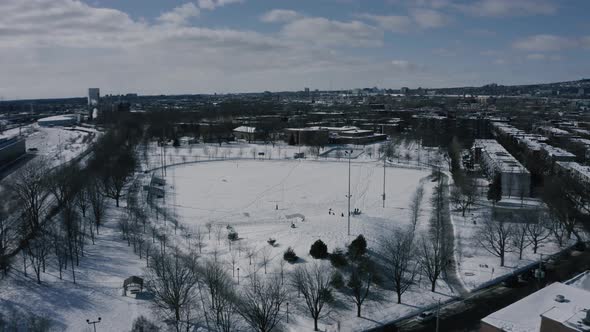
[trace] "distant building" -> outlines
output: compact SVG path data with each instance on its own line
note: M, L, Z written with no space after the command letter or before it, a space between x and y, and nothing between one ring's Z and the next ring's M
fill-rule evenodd
M564 283L556 282L504 308L489 315L481 320L480 332L583 332L590 331L590 271L587 271Z
M98 106L100 102L100 89L98 88L89 88L88 91L88 116L89 120L92 120L98 117Z
M308 94L310 93L310 89L306 87L307 88L304 88L305 93Z
M39 126L43 127L66 126L72 126L78 124L80 119L79 115L75 114L71 114L67 115L61 115L44 118L38 120Z
M320 146L326 146L329 142L329 132L326 128L318 127L308 127L304 128L289 128L285 129L286 137L289 144L299 145Z
M502 196L515 197L523 196L527 198L530 194L530 172L516 160L513 156L509 154L507 150L495 140L491 139L479 139L474 142L474 158L481 166L488 179L492 180L500 174L501 178Z
M11 161L16 159L26 153L26 149L25 140L19 137L15 136L10 136L0 135L0 165Z
M406 95L409 94L410 89L407 87L402 87L401 89L401 93Z
M262 134L254 127L245 126L241 126L234 129L233 130L233 134L236 139L241 140L245 140L249 142L250 142L257 139Z
M94 106L99 104L100 100L100 89L98 88L89 88L88 91L88 105L90 106Z

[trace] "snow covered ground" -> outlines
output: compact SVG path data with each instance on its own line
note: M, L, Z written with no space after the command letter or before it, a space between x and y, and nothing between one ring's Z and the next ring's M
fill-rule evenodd
M519 268L538 262L542 255L546 257L561 250L550 235L541 246L535 255L531 245L527 246L523 253L523 258L519 260L519 252L510 245L506 254L505 266L500 266L500 259L484 249L478 240L477 234L482 226L481 218L484 213L491 213L491 209L485 201L475 206L475 207L463 217L459 211L452 211L451 216L454 225L456 252L456 259L459 263L457 268L461 279L467 289L472 290L485 283L494 279L510 273ZM516 226L519 223L512 223ZM474 224L474 219L478 224Z
M85 151L92 142L95 137L94 133L84 131L69 129L61 127L42 127L35 125L31 127L35 130L27 136L26 143L27 150L32 149L37 149L37 154L45 156L54 165L58 165L70 161Z
M23 276L22 257L18 256L8 277L1 280L0 301L0 313L7 314L12 311L32 313L49 319L53 322L52 331L64 331L81 332L92 331L92 327L86 323L86 319L95 320L99 317L103 318L97 327L98 331L128 331L131 327L132 321L139 315L151 315L150 301L121 296L123 280L133 275L142 275L145 264L121 238L120 232L116 228L116 221L123 209L117 209L113 207L107 209L109 221L102 227L94 245L89 242L85 247L85 257L81 258L79 267L76 267L76 284L72 283L71 269L64 271L63 280L59 279L57 264L53 259L48 261L47 272L42 274L42 284L38 285L31 267L28 268L28 277Z
M344 249L357 235L362 234L367 238L370 250L376 249L378 239L394 227L409 224L408 206L412 195L418 186L424 186L423 208L418 230L425 231L430 213L429 200L434 184L429 180L430 171L410 168L386 167L386 207L382 208L383 176L383 163L363 159L351 161L351 209L359 208L363 213L351 218L351 235L347 236L347 218L348 162L344 160L306 160L241 160L207 161L168 167L166 174L166 199L159 199L159 205L166 206L173 216L194 235L198 229L205 234L203 258L218 256L219 260L229 262L231 258L227 240L226 226L232 226L241 239L233 244L241 253L236 267L241 267L242 277L253 269L263 272L261 256L270 255L270 261L267 268L269 274L278 273L283 252L291 246L301 259L299 264L311 263L314 259L308 254L311 244L319 238L326 243L330 252L337 247ZM436 294L430 292L425 281L421 280L403 298L403 304L397 305L394 291L379 289L380 301L368 301L363 311L363 318L357 318L351 301L345 298L341 301L351 307L336 309L322 321L323 326L340 324L342 331L355 331L388 322L409 312L455 295L444 282L440 280ZM300 307L289 327L293 331L311 329L312 321ZM251 265L245 252L251 248L258 254ZM273 247L266 243L269 238L276 238L278 245ZM206 223L214 223L209 240ZM287 264L286 272L297 266ZM217 228L222 235L217 241ZM175 241L183 241L179 233ZM233 270L228 262L230 274Z

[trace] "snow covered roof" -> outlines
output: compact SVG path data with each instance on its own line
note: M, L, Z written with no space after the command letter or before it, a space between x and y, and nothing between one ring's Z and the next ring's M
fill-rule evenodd
M233 130L234 132L247 133L254 133L256 132L256 128L254 127L245 126L242 126L238 127Z
M38 122L43 122L62 121L71 121L75 119L76 117L76 115L72 114L68 115L60 115L43 118L39 119Z
M482 319L482 322L495 327L503 331L512 332L520 332L539 331L541 326L541 315L547 314L549 318L561 319L557 321L563 322L579 314L581 308L590 308L590 291L585 290L574 286L556 282L486 317ZM558 302L555 300L558 294L564 296L566 301Z
M528 170L515 158L500 144L496 140L492 139L477 139L473 142L475 147L480 148L488 155L501 170L505 172L516 173L528 173Z

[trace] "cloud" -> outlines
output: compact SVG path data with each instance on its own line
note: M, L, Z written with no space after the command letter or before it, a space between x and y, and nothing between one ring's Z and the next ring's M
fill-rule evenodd
M358 15L359 18L368 20L377 24L380 28L388 31L399 32L405 32L409 30L413 22L411 18L407 16L395 15L383 15L363 14Z
M368 14L366 13L357 15L358 18L366 20L378 25L382 29L386 31L399 32L406 32L415 29L425 29L438 28L448 24L452 21L447 15L432 9L412 8L407 16L401 15L380 15Z
M578 47L582 44L582 40L579 40L555 35L545 34L531 36L523 39L518 40L513 43L513 47L520 50L541 52L544 51L557 51L572 48Z
M557 11L557 7L552 2L545 0L480 0L468 3L454 4L454 7L469 15L487 17L507 17L522 16L545 15L553 14Z
M157 18L157 22L158 21L165 24L170 24L181 25L186 23L191 18L200 16L200 10L194 3L190 2L173 9L172 11L164 13Z
M423 67L409 61L405 60L396 59L391 61L391 66L397 71L417 72L418 71L423 69Z
M261 16L261 21L267 23L285 23L290 22L303 17L304 16L294 10L275 9L268 12Z
M185 18L197 12L188 6L165 13L156 21L135 20L124 12L112 9L94 7L84 3L70 0L1 0L0 8L0 47L2 54L0 65L0 94L6 99L85 95L85 86L100 86L105 93L120 93L135 92L145 94L176 93L196 93L276 90L298 88L312 82L320 88L327 88L331 79L335 89L374 84L379 77L412 82L417 77L397 75L400 70L385 60L377 61L371 57L352 55L344 50L354 47L380 46L383 42L383 32L376 27L357 21L340 21L314 17L303 17L283 25L276 33L263 33L255 31L192 26Z
M531 60L545 60L558 61L562 59L562 57L558 55L548 55L540 53L531 53L533 54L528 54L526 57L526 59Z
M451 21L449 17L443 14L438 11L430 9L415 9L410 12L415 22L422 28L428 29L429 28L436 28L441 27L447 25Z
M383 33L374 27L359 21L355 21L345 22L327 19L322 17L305 17L290 22L283 27L281 33L285 37L292 40L311 42L311 43L336 46L374 47L383 45Z
M209 10L213 10L217 8L217 7L221 7L226 5L243 2L243 0L198 0L199 8Z

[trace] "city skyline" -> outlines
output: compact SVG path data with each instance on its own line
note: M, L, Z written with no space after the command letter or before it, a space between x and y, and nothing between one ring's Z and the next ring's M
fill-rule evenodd
M135 92L147 94L219 93L313 89L348 89L371 86L397 89L403 86L431 88L495 83L512 84L574 80L590 76L590 65L587 60L590 50L590 26L582 15L590 9L590 4L583 1L484 0L470 1L448 0L394 0L372 1L338 0L308 1L205 0L185 1L132 0L128 1L102 0L77 1L63 0L7 0L0 3L0 11L6 19L0 24L0 46L2 50L0 96L5 99L42 98L83 96L89 86L99 86L104 94Z

